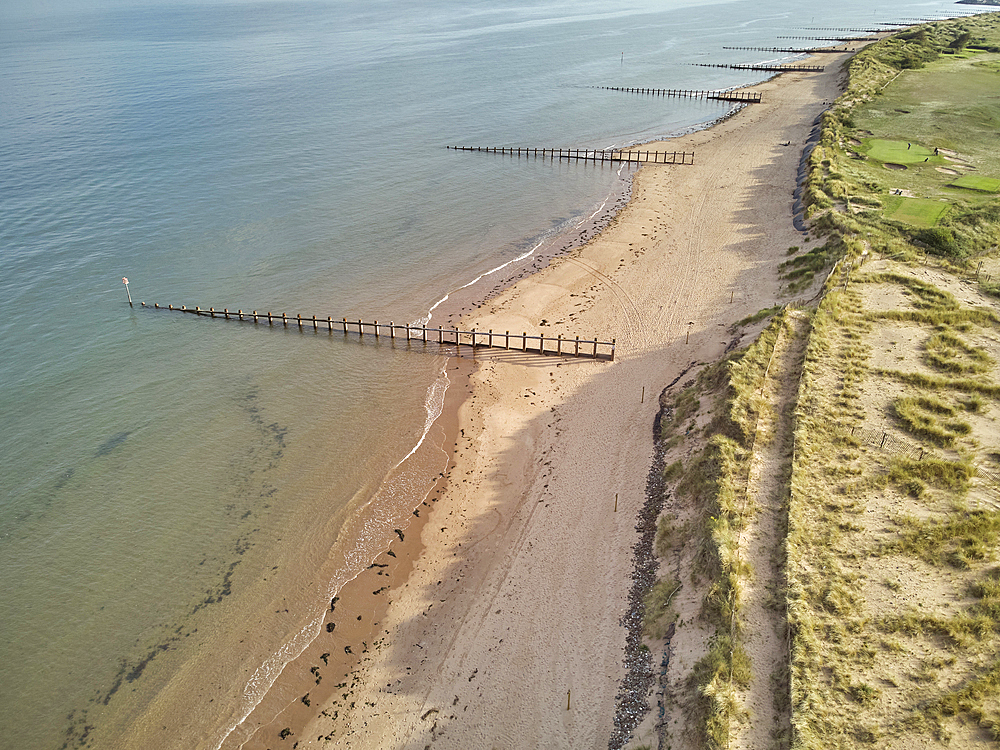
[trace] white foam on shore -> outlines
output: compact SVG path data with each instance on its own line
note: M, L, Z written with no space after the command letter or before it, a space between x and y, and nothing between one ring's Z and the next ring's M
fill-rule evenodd
M326 610L325 605L315 617L298 631L269 658L256 669L245 685L238 720L229 728L221 732L211 745L218 750L231 735L240 728L264 698L287 666L301 655L323 631ZM385 544L386 530L400 526L407 519L412 509L406 510L405 515L390 503L385 503L382 508L398 513L376 514L375 522L364 526L362 535L356 538L352 549L344 555L347 561L345 568L332 578L326 596L327 600L336 595L345 585L358 576L365 566L378 552L372 552ZM395 474L422 446L443 410L447 391L451 382L447 374L447 361L427 390L425 398L425 420L422 434L412 449L390 469L378 490L354 513L362 513L371 506L376 499L400 485L408 485L406 471ZM254 733L250 732L240 743L241 747Z
M574 223L568 222L553 230L542 235L531 248L516 257L480 274L470 281L458 287L445 295L430 307L426 316L413 322L412 325L419 326L427 326L431 319L434 310L449 299L452 294L472 286L483 279L519 262L530 258L543 246L554 237L584 225L604 210L615 193L611 193L590 214ZM618 176L621 176L627 165L623 164L618 171Z

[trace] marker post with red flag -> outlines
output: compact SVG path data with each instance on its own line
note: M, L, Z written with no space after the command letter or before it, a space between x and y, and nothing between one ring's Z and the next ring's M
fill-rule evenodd
M132 308L132 302L128 287L129 282L127 277L123 277L122 282L125 286L129 304Z

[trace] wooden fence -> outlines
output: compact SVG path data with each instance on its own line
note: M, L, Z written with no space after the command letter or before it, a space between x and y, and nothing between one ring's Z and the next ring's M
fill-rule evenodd
M623 150L617 149L609 150L565 149L543 148L447 146L448 150L469 151L517 156L568 159L597 162L612 162L666 164L694 164L695 153L691 152L663 151Z
M149 305L141 301L143 308L180 312L199 316L271 325L281 324L286 329L290 324L300 329L311 328L315 331L339 332L346 336L350 333L357 333L360 338L366 335L393 340L454 345L460 352L462 346L469 346L473 351L484 348L503 349L546 355L584 357L613 361L615 357L616 339L609 341L565 337L560 334L554 336L530 335L526 332L520 333L468 330L451 328L388 324L376 321L349 321L345 318L336 320L329 316L325 317L265 313L253 312L207 309L198 307Z
M742 90L719 91L658 89L650 88L633 88L601 86L600 89L622 92L658 96L690 98L745 103L760 103L762 99L761 92Z

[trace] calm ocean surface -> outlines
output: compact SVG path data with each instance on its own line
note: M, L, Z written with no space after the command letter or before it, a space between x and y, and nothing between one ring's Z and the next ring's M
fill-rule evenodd
M633 97L592 88L604 85L710 89L760 81L745 73L690 66L695 62L755 62L781 55L721 50L723 46L809 46L777 36L838 36L805 28L857 26L954 12L952 3L844 0L820 6L789 0L707 3L641 0L629 3L472 1L146 3L52 2L0 10L0 485L0 746L22 748L215 748L244 716L284 663L313 638L329 598L388 542L447 461L434 421L448 385L444 356L406 352L406 347L141 310L137 302L411 321L425 320L435 304L481 274L550 245L624 192L628 177L619 168L455 153L446 144L608 148L664 137L726 114L724 103ZM128 307L121 277L128 276L135 309ZM469 291L485 294L495 276Z

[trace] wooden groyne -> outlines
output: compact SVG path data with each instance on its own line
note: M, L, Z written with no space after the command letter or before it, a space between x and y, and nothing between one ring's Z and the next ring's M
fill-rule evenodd
M841 54L843 50L828 48L777 48L755 47L737 47L724 46L723 49L728 50L754 51L774 53L808 54L829 53Z
M852 42L860 42L879 41L880 37L847 37L831 38L813 37L791 36L778 36L777 39L816 41L824 41L845 43Z
M620 149L606 150L567 149L512 147L447 146L448 150L469 151L506 155L557 159L569 159L596 162L619 162L641 164L694 164L695 152L660 151L638 150L633 151Z
M721 68L737 70L761 71L785 73L783 72L823 72L825 68L821 66L781 65L753 64L719 64L693 63L693 65L700 67Z
M620 92L659 96L688 98L747 103L760 103L762 99L761 93L746 90L714 91L684 90L641 88L634 88L601 86L595 88Z
M886 33L884 29L874 28L856 28L834 27L803 27L799 30L810 31L834 31L839 32L862 33L872 34L873 33ZM897 26L897 24L879 24L882 25Z
M611 361L615 358L616 339L604 341L559 335L549 336L520 333L485 331L380 323L376 320L371 321L340 319L326 317L263 313L256 311L203 309L199 307L148 305L141 301L142 308L175 312L269 326L296 327L300 330L311 329L316 332L355 334L359 337L372 336L376 339L385 338L392 341L401 340L410 343L416 342L455 346L460 353L462 346L469 346L473 352L478 349L503 349L543 355L582 357Z

